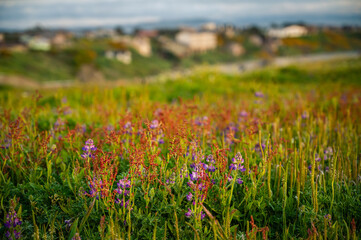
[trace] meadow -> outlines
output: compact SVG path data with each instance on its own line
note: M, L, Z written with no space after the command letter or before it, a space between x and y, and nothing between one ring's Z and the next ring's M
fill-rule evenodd
M0 239L241 239L358 239L361 235L361 140L361 59L277 68L271 68L243 75L224 75L211 70L173 81L159 82L145 85L131 84L119 87L81 85L72 88L32 91L0 87L0 197Z

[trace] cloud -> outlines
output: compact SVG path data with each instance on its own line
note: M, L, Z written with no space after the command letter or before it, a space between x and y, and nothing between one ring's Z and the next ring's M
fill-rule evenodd
M19 21L15 22L11 21L0 21L0 28L23 28L32 27L36 25L40 24L45 27L90 27L88 26L97 27L109 25L132 25L142 23L154 23L160 20L158 17L153 17L144 17L122 18L63 18L58 18L46 20L46 21L34 19L30 21Z
M0 0L0 27L15 28L23 28L38 24L55 27L84 26L89 26L94 23L94 26L120 24L134 24L138 23L159 21L159 19L180 19L191 18L226 19L242 17L244 18L259 17L301 15L314 14L312 15L333 14L342 14L346 15L351 14L361 15L361 1L357 0L276 0L259 0L255 1L247 0L183 0L181 1L173 0L63 0Z

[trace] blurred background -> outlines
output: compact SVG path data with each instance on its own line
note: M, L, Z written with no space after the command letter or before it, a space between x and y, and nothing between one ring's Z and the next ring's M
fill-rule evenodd
M302 0L264 0L256 1L216 0L184 1L166 0L107 0L103 1L91 0L0 0L0 84L21 87L37 88L43 86L51 87L66 86L81 82L123 84L129 82L147 83L163 77L170 78L190 74L195 68L210 67L226 73L241 73L273 65L286 65L299 62L311 62L316 60L358 57L361 46L361 2L357 0Z

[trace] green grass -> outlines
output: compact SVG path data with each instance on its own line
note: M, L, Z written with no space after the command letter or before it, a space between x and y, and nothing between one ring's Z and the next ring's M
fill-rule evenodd
M204 53L199 53L180 59L163 52L154 39L151 43L153 50L152 56L148 57L144 57L140 55L135 51L131 49L133 61L129 66L117 61L106 59L104 55L105 51L112 48L109 39L100 39L96 40L82 39L75 40L71 48L64 50L52 50L49 52L43 52L31 51L23 53L13 53L9 55L4 54L0 56L0 73L12 75L18 75L38 81L69 80L75 80L82 64L89 64L101 73L105 79L110 80L141 78L154 75L175 69L180 70L193 67L201 64L211 64L233 62L260 57L266 57L268 54L262 48L254 46L248 41L247 35L232 39L226 41L224 46ZM280 47L277 54L282 56L295 55L306 53L338 51L356 49L361 49L361 41L357 32L353 33L343 34L336 32L318 32L301 38L284 40L288 43ZM242 43L246 51L244 55L239 57L232 56L226 49L227 42L237 41Z
M21 75L25 77L39 81L65 80L69 80L74 78L75 69L74 68L74 64L71 63L71 57L67 52L55 53L47 53L32 51L25 53L14 53L9 56L0 56L0 72L7 74L16 75Z
M0 235L3 240L6 232L21 232L23 239L71 239L78 234L84 239L265 239L295 239L358 239L361 235L359 225L361 221L360 142L361 130L361 88L360 77L361 59L276 68L271 68L243 75L226 75L211 71L197 72L189 77L144 85L130 84L121 87L81 86L70 88L30 92L19 89L1 89L0 96ZM98 150L91 150L92 157L80 156L86 152L85 142L91 138ZM16 226L5 224L15 212L22 223ZM237 161L246 171L231 170L234 157ZM214 172L206 170L200 162L216 168ZM189 175L196 171L199 180L192 180ZM122 187L121 182L129 179L130 187ZM254 92L262 92L264 97L256 97ZM128 201L128 207L120 204L121 200ZM159 126L154 125L154 119L159 121ZM191 202L186 199L192 193ZM245 162L239 159L238 151ZM193 184L202 184L192 189ZM193 214L187 218L189 210Z

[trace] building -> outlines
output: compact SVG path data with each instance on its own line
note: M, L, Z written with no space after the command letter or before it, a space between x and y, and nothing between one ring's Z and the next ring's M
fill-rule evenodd
M62 32L56 32L51 38L51 44L56 47L62 47L69 46L69 39L71 38L71 34L70 33Z
M233 43L235 42L228 44L227 48L230 53L234 56L240 56L244 54L245 52L245 50L241 44L237 43Z
M136 37L134 38L133 38L130 44L139 54L143 56L148 57L152 54L151 43L150 44L150 39L145 37Z
M139 37L148 38L154 38L158 36L159 35L158 30L140 30L135 34Z
M119 35L111 38L114 43L120 43L125 45L125 46L134 48L140 55L147 57L149 57L152 53L151 43L149 38L143 37L134 37L134 38L130 36Z
M205 31L208 31L213 32L217 30L217 25L213 22L208 22L210 23L206 23L201 26L201 29Z
M4 34L0 33L0 43L3 42L4 42Z
M308 34L308 31L306 27L297 25L291 25L286 27L278 29L270 29L268 32L268 36L276 38L285 38L300 37Z
M263 41L262 37L256 34L252 34L249 38L249 42L253 45L258 47L262 46L264 41Z
M27 44L28 44L29 49L33 50L44 51L49 51L51 48L51 41L47 38L42 37L38 36L35 36L30 39Z
M186 46L193 52L203 52L209 50L215 49L217 46L217 37L215 33L209 32L196 32L182 31L177 34L175 38L177 42Z
M185 56L189 55L190 51L189 50L185 45L178 43L171 39L165 36L160 36L158 39L159 43L160 43L163 50L170 53L175 56L179 58L185 57Z
M85 37L91 39L111 38L117 35L116 31L112 29L99 29L95 30L89 31L85 33Z
M123 51L113 51L109 50L105 52L105 56L106 58L119 61L125 64L130 64L132 60L132 56L130 51L127 50Z

